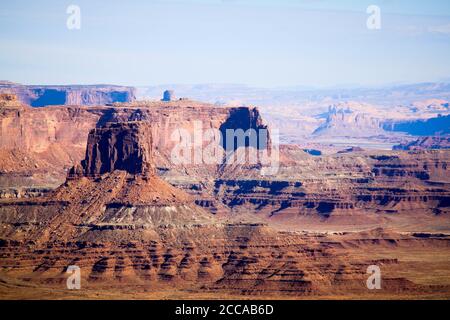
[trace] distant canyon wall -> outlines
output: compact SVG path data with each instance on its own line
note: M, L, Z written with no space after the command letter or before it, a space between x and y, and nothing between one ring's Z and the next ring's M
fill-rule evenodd
M0 92L16 94L19 100L24 103L34 107L42 107L48 105L103 105L118 102L131 102L136 100L136 95L134 87L107 85L87 85L51 86L45 86L25 85L10 83L0 83Z
M326 119L312 134L316 136L338 136L365 137L374 136L391 132L396 132L408 134L414 136L430 136L440 134L450 134L450 115L445 115L437 114L436 116L423 119L419 118L407 119L393 119L385 118L378 114L372 114L369 112L339 109L333 109L328 112Z
M58 183L62 182L69 168L83 159L89 131L94 128L113 122L136 121L145 121L152 124L151 131L154 138L153 145L155 149L156 165L160 168L172 168L174 164L170 160L172 150L179 141L173 141L172 134L182 129L189 133L193 137L195 121L202 126L202 130L215 129L219 131L241 128L245 130L250 129L267 128L262 122L258 109L246 107L230 108L217 108L212 105L186 101L179 101L168 103L153 103L148 104L138 103L123 104L118 107L59 106L44 108L34 108L21 104L0 106L0 187L10 187L31 184L22 180L24 176L36 178L39 173L44 177L54 177ZM205 170L204 166L198 165L198 171Z
M450 134L450 115L440 115L433 118L428 119L424 119L399 121L393 121L391 120L384 122L382 126L384 130L389 131L405 132L411 135L418 136L426 136L440 134Z

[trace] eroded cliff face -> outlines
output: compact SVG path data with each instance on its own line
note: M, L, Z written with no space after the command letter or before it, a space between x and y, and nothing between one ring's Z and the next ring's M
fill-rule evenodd
M144 226L160 227L154 222L179 223L191 224L197 221L196 215L207 220L210 216L204 210L196 206L189 196L160 179L155 173L152 151L152 139L150 125L144 122L126 122L109 124L103 127L92 130L89 135L85 159L70 170L66 182L46 195L29 202L11 202L9 206L5 205L1 221L5 224L3 230L5 236L20 239L40 242L51 241L72 240L81 236L87 231L83 226L91 225L94 229L100 226L110 225L114 230L116 224L123 227L137 223ZM17 221L32 219L36 224L27 224L25 235L18 231L12 223L7 227L7 222ZM31 217L27 211L33 208ZM38 214L44 210L46 214ZM174 218L171 222L168 217Z
M0 92L16 94L21 102L34 107L41 107L49 105L103 105L118 102L131 102L135 100L135 89L131 87L108 85L95 85L49 86L24 85L12 83L4 83L0 85Z
M48 290L54 298L63 297L68 265L76 265L81 268L83 293L89 295L105 290L118 297L126 297L126 291L145 294L140 288L151 288L155 298L161 298L157 290L188 297L193 294L202 294L208 297L220 297L249 295L267 297L344 295L350 297L370 295L365 284L367 265L383 264L383 294L389 296L405 292L409 295L433 294L446 297L450 286L444 282L438 286L428 282L420 282L421 278L413 273L401 277L402 262L379 253L369 256L361 255L377 241L377 249L389 249L404 254L403 248L422 250L437 250L448 254L449 238L444 235L403 235L387 232L381 229L355 234L311 234L299 232L282 232L262 223L244 223L214 216L194 204L191 197L158 177L154 167L151 123L144 121L110 123L90 131L84 160L70 171L67 181L58 188L42 197L28 199L0 200L0 280L0 294L4 297L26 297L31 294L31 285L36 291ZM282 182L273 181L253 186L261 188L269 188L274 195L285 187L299 188L296 184L287 186ZM439 259L426 267L439 273L443 267Z
M88 137L86 153L85 159L81 163L82 176L99 176L105 173L112 172L116 170L122 170L132 174L141 174L145 175L154 173L154 163L152 157L152 138L150 124L139 122L127 122L125 123L112 123L105 126L91 130ZM69 174L76 174L78 167L75 167Z
M18 103L7 102L0 106L0 197L21 197L38 195L45 191L55 188L63 182L68 169L83 158L86 148L87 134L96 124L99 118L106 110L82 107L68 107L34 108Z
M312 230L351 230L381 226L396 228L407 231L411 231L421 227L425 230L450 230L449 216L450 196L448 167L449 155L448 151L389 152L359 152L319 157L313 157L305 154L298 148L289 147L281 149L282 159L278 173L275 177L261 178L256 170L236 169L223 171L211 190L218 200L236 213L254 212L272 221L296 228L300 227Z
M256 108L222 108L190 101L158 102L119 104L109 107L68 107L32 108L7 100L1 107L0 164L1 197L25 197L41 195L64 182L67 170L85 157L85 144L95 145L81 171L91 174L101 174L113 168L122 168L129 162L140 163L140 159L148 156L136 150L136 144L142 135L131 123L127 134L118 123L136 121L150 124L147 136L152 136L148 149L152 149L155 170L165 181L191 194L199 205L214 214L227 215L234 213L242 215L257 214L253 218L276 222L293 227L303 225L313 228L331 227L346 230L358 225L363 228L392 223L406 230L415 230L420 224L425 231L441 225L448 230L449 192L448 168L449 150L407 152L401 151L375 152L363 151L317 157L313 157L294 146L281 146L279 168L276 176L261 176L261 165L235 164L174 163L170 153L180 141L172 136L183 129L193 141L195 130L217 129L220 133L230 129L267 129ZM127 143L119 145L115 137L103 135L103 131L114 132L114 124L119 127ZM264 147L269 149L271 141L269 136ZM138 165L134 169L136 173L144 169Z
M0 158L0 187L3 197L9 197L33 195L30 188L54 188L63 182L69 168L83 159L89 131L93 128L103 126L109 122L144 121L151 124L152 144L156 168L174 177L179 176L181 181L186 177L185 172L190 172L188 179L198 181L205 176L214 175L219 165L188 164L175 166L171 159L171 152L180 141L172 137L183 129L193 141L194 130L204 131L214 129L220 132L221 125L233 129L242 124L247 128L266 128L256 108L217 108L213 105L187 101L176 101L168 103L143 103L119 104L109 107L62 107L34 108L15 102L5 102L0 109ZM237 113L241 122L235 120Z
M192 140L194 135L194 129L205 131L209 129L223 130L228 129L267 129L262 120L257 109L244 107L238 108L217 108L212 105L185 101L169 103L146 103L120 104L113 107L70 107L32 108L25 105L8 103L1 107L0 112L1 129L0 142L0 150L18 149L38 155L43 159L53 148L66 149L67 156L60 160L70 166L82 159L89 131L93 128L102 126L109 122L140 121L145 121L152 124L151 131L153 138L152 144L155 150L156 156L155 160L158 165L168 161L174 146L181 141L172 138L173 134L184 129Z

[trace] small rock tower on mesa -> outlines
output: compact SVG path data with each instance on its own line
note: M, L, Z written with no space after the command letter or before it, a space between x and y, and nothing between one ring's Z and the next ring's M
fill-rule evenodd
M175 96L173 90L168 90L164 91L163 95L163 99L160 101L164 101L167 102L175 100Z

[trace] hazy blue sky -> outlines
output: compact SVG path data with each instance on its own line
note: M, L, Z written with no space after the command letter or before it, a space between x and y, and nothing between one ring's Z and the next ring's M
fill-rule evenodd
M353 0L280 0L102 1L31 1L0 1L0 79L32 84L108 83L134 85L149 85L171 83L238 83L256 86L295 86L376 85L385 83L431 81L450 78L450 1L446 0ZM81 30L67 30L67 6L76 3L81 9ZM381 8L381 30L367 30L367 7L373 3Z

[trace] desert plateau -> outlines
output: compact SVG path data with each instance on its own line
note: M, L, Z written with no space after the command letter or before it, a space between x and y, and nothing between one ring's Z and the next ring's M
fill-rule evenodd
M77 0L70 3L52 0L16 1L0 3L0 212L0 302L17 311L39 309L60 316L75 309L84 312L85 301L50 301L55 300L145 300L141 306L154 318L162 310L161 319L229 317L279 319L300 315L309 302L316 317L327 311L336 317L341 306L361 305L365 312L348 311L343 316L385 311L385 300L413 300L404 309L436 310L450 300L450 30L450 2L446 0L338 1L268 0L141 0L119 1ZM95 301L96 312L126 313L133 308L119 302ZM416 300L438 300L422 306ZM52 304L62 307L64 313L57 313Z
M173 164L170 157L174 143L169 134L178 127L193 132L192 119L201 120L205 127L249 130L267 128L257 107L223 107L187 100L164 102L141 102L115 103L111 106L85 106L67 105L36 108L23 104L13 94L3 94L1 105L1 248L1 293L4 298L185 298L344 298L448 298L450 290L450 247L448 151L444 149L377 151L353 150L315 157L294 145L279 145L279 171L274 175L261 175L261 164ZM76 292L65 290L67 267L75 264L81 268L83 290ZM367 268L377 264L382 270L382 289L374 292L366 288ZM272 144L270 136L265 148Z

